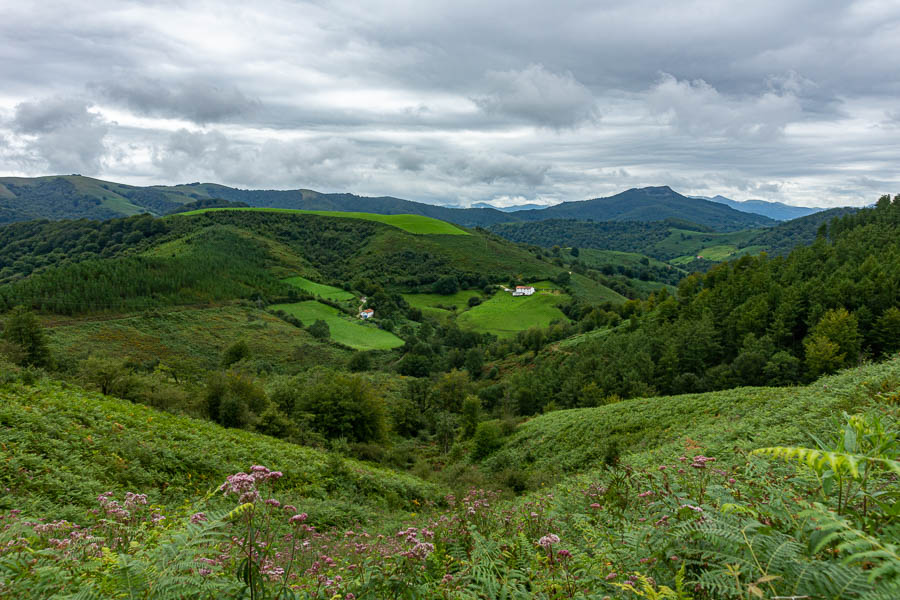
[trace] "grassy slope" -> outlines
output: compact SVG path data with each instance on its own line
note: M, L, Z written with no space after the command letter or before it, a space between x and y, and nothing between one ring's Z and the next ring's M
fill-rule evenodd
M393 226L413 234L436 234L465 236L470 234L455 226L439 220L419 215L383 215L371 213L328 211L314 211L287 209L265 208L210 208L180 213L181 216L189 216L214 211L223 211L228 210L239 211L274 212L306 214L342 218L352 218L378 222Z
M437 499L438 489L413 477L341 459L326 453L241 430L226 429L212 423L169 414L121 400L109 398L45 379L33 388L15 384L0 386L0 443L6 460L0 461L0 484L11 491L0 496L1 509L18 508L43 517L77 519L85 509L95 507L97 495L111 489L120 497L126 490L147 493L152 501L176 507L186 501L194 501L223 482L227 475L248 469L252 464L262 464L285 473L278 485L279 497L303 508L310 516L347 522L373 515L370 511L411 505L412 499Z
M495 334L501 337L510 337L518 332L534 326L546 327L554 320L567 318L555 305L569 300L566 294L555 294L538 292L531 296L515 297L506 292L498 292L489 300L461 314L457 320L461 327Z
M883 384L894 391L900 386L900 361L900 356L881 364L869 365L824 378L806 387L771 388L741 388L711 393L628 400L602 407L551 412L524 423L486 463L493 468L519 467L534 475L550 479L560 474L582 471L601 466L603 458L616 450L627 463L642 465L652 464L654 458L675 456L690 452L716 456L721 461L740 460L736 453L755 448L775 445L812 444L808 434L818 434L831 417L840 415L842 411L859 410Z
M757 230L745 230L727 233L708 233L672 228L669 236L664 240L654 245L650 251L656 255L671 257L688 257L692 260L697 254L716 261L734 258L730 254L738 252L738 248L741 244L749 241L761 231ZM746 254L748 249L742 249L739 254Z
M47 319L45 323L53 355L79 361L91 354L120 360L127 359L142 362L158 359L168 367L179 367L188 371L217 368L223 350L238 340L245 340L250 347L251 357L288 369L321 364L341 363L349 358L349 352L319 341L307 333L266 312L254 308L237 306L224 306L215 308L187 309L123 316L110 319Z
M424 310L430 308L436 308L440 310L440 306L456 306L458 310L465 310L468 306L468 301L471 297L480 296L480 292L476 290L462 290L450 295L432 294L404 294L403 297L411 306Z
M296 317L308 326L318 319L324 320L329 326L332 339L342 344L361 350L388 349L402 346L404 342L392 333L379 329L372 325L353 320L333 307L314 301L306 301L292 304L281 304L270 306L274 310L282 310L291 315Z
M316 296L337 301L339 302L355 298L355 295L342 289L327 285L317 283L303 277L297 276L286 278L284 281L289 284Z

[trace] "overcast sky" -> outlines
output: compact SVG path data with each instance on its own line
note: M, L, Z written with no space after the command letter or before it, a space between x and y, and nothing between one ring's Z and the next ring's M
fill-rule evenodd
M492 0L346 2L67 1L0 0L0 175L83 174L137 185L207 181L247 188L298 188L395 196L432 203L550 203L609 195L635 186L668 185L683 193L826 206L868 204L884 193L900 193L900 4L897 0L597 1L508 2Z

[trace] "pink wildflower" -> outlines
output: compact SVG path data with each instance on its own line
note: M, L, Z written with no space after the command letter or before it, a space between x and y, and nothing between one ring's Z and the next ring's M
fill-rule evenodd
M546 549L550 549L552 545L560 542L560 538L554 534L549 534L540 538L538 542L539 545Z

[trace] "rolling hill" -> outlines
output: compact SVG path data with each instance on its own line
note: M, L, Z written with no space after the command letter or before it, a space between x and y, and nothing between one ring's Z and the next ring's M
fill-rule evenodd
M421 215L468 227L550 219L572 219L603 221L655 221L667 219L680 219L711 227L719 231L731 231L774 224L773 219L735 210L720 203L684 196L665 186L628 190L610 197L568 202L545 208L506 212L493 208L451 208L389 197L366 197L345 193L326 194L310 190L244 190L211 183L193 183L184 185L137 187L75 175L31 178L0 178L0 224L22 220L80 218L104 219L147 212L160 216L177 210L184 204L200 201L221 200L244 203L252 207L371 213L391 215L402 214Z

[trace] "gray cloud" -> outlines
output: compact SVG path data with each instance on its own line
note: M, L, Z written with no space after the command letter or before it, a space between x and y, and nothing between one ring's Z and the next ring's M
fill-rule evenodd
M900 55L900 4L862 0L759 0L753 3L572 0L526 5L512 0L418 3L381 0L303 1L256 5L229 0L218 4L129 0L97 0L88 6L73 0L5 4L0 27L0 129L2 165L16 175L79 171L140 184L202 179L246 187L309 187L458 204L504 197L543 202L589 198L636 186L669 184L686 193L758 197L802 204L866 204L879 186L900 188L896 170Z
M549 71L541 64L532 64L521 70L501 71L489 71L486 77L487 93L474 98L475 103L488 113L511 116L541 125L557 128L574 126L598 117L596 102L591 92L569 72L558 74Z
M62 173L74 172L94 174L101 170L101 159L107 150L103 142L109 127L99 114L88 111L89 104L83 100L71 98L51 97L42 100L23 102L17 105L11 125L13 130L26 136L25 147L28 154L24 159L39 163L43 161L51 172Z
M97 90L105 98L113 102L120 103L140 114L155 116L183 118L199 124L228 121L240 117L246 117L259 108L261 102L246 97L236 86L230 85L219 86L194 80L166 83L159 80L137 77L126 81L116 80L92 84L89 87Z

